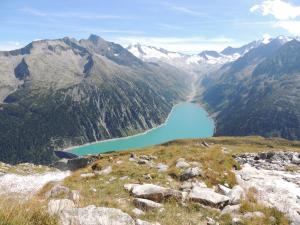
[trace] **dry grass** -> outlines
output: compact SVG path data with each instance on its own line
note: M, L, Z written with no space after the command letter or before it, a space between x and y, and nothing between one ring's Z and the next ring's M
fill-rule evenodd
M41 203L32 199L30 202L20 202L16 199L10 199L0 199L0 225L58 225L58 219L54 217L49 216Z
M177 159L184 158L189 162L198 162L203 172L202 176L197 179L204 182L209 186L226 183L231 187L236 184L235 176L232 170L233 167L240 168L231 155L248 152L283 151L295 151L300 152L300 143L278 139L274 140L257 137L232 138L230 137L218 137L206 139L186 140L176 141L162 145L135 151L136 155L152 155L158 157L153 163L163 163L169 166L168 171L160 173L156 168L151 168L147 165L139 165L134 162L128 161L131 152L127 151L107 154L93 165L96 168L100 169L108 165L112 166L112 172L108 175L96 175L95 177L85 178L81 177L80 174L93 172L91 166L76 172L71 176L65 179L63 184L73 190L79 190L82 197L77 206L84 207L91 204L98 206L118 208L134 217L136 217L131 210L135 208L132 202L133 197L123 189L124 184L129 183L151 183L171 188L178 189L181 183L179 178L182 171L175 167ZM208 216L217 220L223 225L227 225L231 224L231 218L228 214L220 217L220 213L215 210L203 207L198 204L192 204L182 205L173 200L169 200L163 203L165 210L162 212L157 211L149 212L139 218L149 221L156 221L164 225L184 224L185 225L197 225L206 224L204 219ZM25 203L20 206L8 208L11 210L4 210L3 204L0 204L0 225L38 225L42 224L48 225L57 224L56 219L48 216L43 209L43 203L35 201L34 203ZM256 218L244 221L244 225L271 225L270 216L276 218L276 225L288 225L287 221L283 214L274 209L264 207L255 200L255 192L248 194L247 199L242 202L241 213L256 211L261 211L267 216L263 218ZM37 200L44 200L45 193L54 185L49 183L41 190L37 196ZM203 147L202 141L209 143L210 147ZM144 175L150 174L152 180L147 180ZM121 165L116 162L122 161ZM63 198L68 196L58 196ZM16 214L12 214L13 209Z

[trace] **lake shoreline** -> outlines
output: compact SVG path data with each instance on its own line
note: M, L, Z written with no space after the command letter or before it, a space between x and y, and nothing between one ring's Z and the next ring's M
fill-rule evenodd
M125 137L115 138L87 143L82 145L72 146L61 151L69 152L77 155L98 154L113 151L133 150L157 145L179 139L200 138L211 137L214 133L215 123L206 110L198 103L182 101L173 106L164 123L138 134ZM161 131L170 129L170 125L173 126L171 130L167 131L167 136L165 137L158 136L153 140L153 134ZM176 121L181 121L181 118L185 118L184 123L179 125ZM141 140L145 139L141 142L132 144L135 140ZM101 149L100 151L90 150L94 148ZM172 133L174 128L176 133ZM190 117L188 113L192 113ZM174 118L176 118L174 124Z
M128 136L124 137L120 137L103 140L95 141L96 142L91 142L81 145L77 145L70 147L67 148L62 150L68 152L76 149L81 147L85 147L91 145L103 143L113 141L122 139L123 140L130 139L128 138L136 137L142 135L144 135L150 132L155 129L159 128L165 125L168 121L175 107L181 104L186 103L184 102L179 102L173 106L166 119L163 123L157 126L145 131L144 132L133 135Z

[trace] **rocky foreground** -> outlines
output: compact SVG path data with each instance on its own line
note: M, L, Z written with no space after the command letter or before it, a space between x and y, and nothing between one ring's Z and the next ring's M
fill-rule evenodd
M132 153L126 152L101 155L82 159L62 160L54 165L68 170L68 164L74 170L71 175L62 180L69 172L46 171L43 175L53 173L60 173L60 180L57 176L43 188L36 193L37 188L32 188L32 192L51 217L56 219L56 224L67 225L93 225L130 224L134 225L161 224L206 224L210 225L241 224L249 225L254 224L289 224L296 225L300 224L300 154L300 145L294 143L259 139L259 144L257 138L237 139L216 138L214 139L177 142ZM4 171L0 178L0 188L7 186L7 175ZM22 175L27 186L35 186L29 178L33 175ZM6 188L6 196L16 190ZM12 179L11 183L18 186L18 179ZM28 194L28 188L18 190Z

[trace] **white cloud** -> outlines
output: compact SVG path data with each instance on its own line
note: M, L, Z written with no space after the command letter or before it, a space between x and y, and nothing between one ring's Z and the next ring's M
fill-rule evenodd
M12 41L8 41L6 42L0 42L0 51L8 51L22 48L23 46L24 48L24 44L23 44L19 42Z
M168 2L163 2L161 3L167 7L167 8L172 10L173 11L181 13L190 15L195 16L203 16L204 14L198 11L192 9L185 6L179 5L181 6Z
M286 30L290 33L294 35L300 35L300 21L293 20L291 21L278 21L274 26L274 27L281 28L285 29Z
M219 51L229 46L239 46L241 43L236 42L234 39L222 37L215 38L195 37L184 38L174 37L161 37L139 36L127 36L125 37L121 37L113 39L113 41L121 44L126 47L130 44L140 43L146 45L154 46L163 48L172 51L186 53L198 53L204 50L215 50Z
M295 6L285 1L281 0L266 0L261 3L250 8L250 12L254 12L258 11L262 13L263 16L271 15L275 17L276 19L281 20L287 20L294 19L299 16L300 16L300 6Z

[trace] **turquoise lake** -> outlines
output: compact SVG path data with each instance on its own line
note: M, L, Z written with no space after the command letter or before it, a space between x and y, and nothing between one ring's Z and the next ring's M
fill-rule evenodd
M72 148L69 152L79 155L96 154L111 151L117 151L142 148L155 145L178 139L200 138L211 137L214 132L214 123L212 119L208 117L207 113L204 109L197 105L192 103L181 103L175 106L174 106L166 122L158 127L137 135L127 137L108 140L81 146Z

